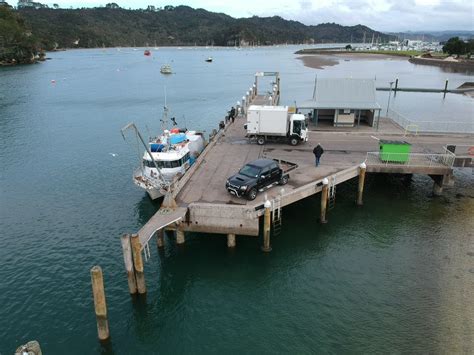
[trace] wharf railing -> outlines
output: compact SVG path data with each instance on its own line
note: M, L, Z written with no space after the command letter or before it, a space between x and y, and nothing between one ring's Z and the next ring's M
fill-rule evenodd
M452 168L456 157L454 154L446 149L444 153L391 153L369 152L367 153L366 162L367 166L401 167L433 167Z
M441 122L435 121L415 121L392 109L388 109L388 117L391 119L405 130L405 135L412 134L416 135L420 132L437 133L474 133L474 122L470 122L452 121L445 121Z

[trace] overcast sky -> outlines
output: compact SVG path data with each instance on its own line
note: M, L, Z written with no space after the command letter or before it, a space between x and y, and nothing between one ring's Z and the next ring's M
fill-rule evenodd
M81 0L56 0L61 7L87 7L102 6L109 2L115 2L124 8L145 8L149 5L162 6L169 4L176 5L181 4L216 12L223 12L233 17L268 16L279 15L286 19L296 20L308 25L326 22L333 22L344 25L350 25L363 24L380 31L384 31L453 30L473 30L474 15L473 10L474 0L318 0L256 0L184 0L180 2L156 0ZM53 2L38 1L52 5ZM6 0L12 4L12 0Z

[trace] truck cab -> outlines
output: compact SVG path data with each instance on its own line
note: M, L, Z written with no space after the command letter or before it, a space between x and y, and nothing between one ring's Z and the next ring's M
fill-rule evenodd
M305 116L302 114L291 114L290 119L290 123L289 136L291 145L297 145L300 141L305 142L308 140L308 129L305 122Z

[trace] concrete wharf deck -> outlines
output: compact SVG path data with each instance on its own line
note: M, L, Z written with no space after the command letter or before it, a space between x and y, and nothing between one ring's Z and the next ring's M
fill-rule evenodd
M316 130L309 131L309 141L294 147L287 144L266 144L262 146L249 142L245 135L244 125L246 121L245 116L239 116L214 137L196 163L176 186L174 196L178 208L174 210L160 210L139 232L140 242L145 245L156 231L163 228L172 229L184 235L185 231L225 234L259 236L259 218L263 213L265 198L272 202L272 209L285 206L321 191L323 179L328 178L331 184L336 185L359 175L359 165L365 161L367 173L426 174L439 177L438 183L441 187L445 182L444 178L452 173L452 161L447 163L444 158L450 158L443 146L450 144L466 145L474 142L473 135L426 135L404 136L405 131L388 119L382 120L378 131L371 127L364 127L349 129ZM262 157L273 158L296 163L299 167L290 174L289 184L282 186L276 186L260 193L254 201L250 201L230 195L225 188L226 179L235 173L246 163ZM377 159L379 147L378 139L403 140L411 143L412 158L410 164L384 163ZM317 143L321 143L325 150L320 167L315 167L312 149ZM267 99L258 95L252 104L264 103Z

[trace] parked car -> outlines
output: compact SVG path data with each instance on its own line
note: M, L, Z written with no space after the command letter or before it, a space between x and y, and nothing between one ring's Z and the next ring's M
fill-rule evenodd
M248 163L241 168L238 173L228 178L226 182L226 188L229 193L238 197L245 197L250 200L254 200L259 192L276 184L284 185L288 182L289 176L288 171L284 171L275 160L269 159L259 159Z

